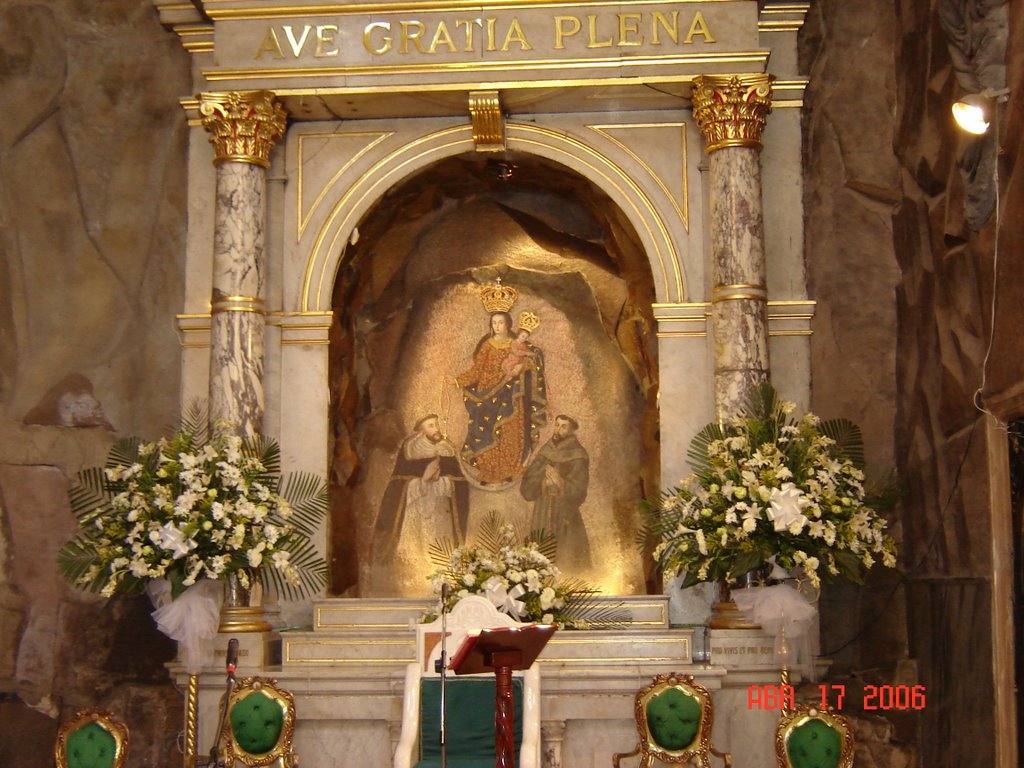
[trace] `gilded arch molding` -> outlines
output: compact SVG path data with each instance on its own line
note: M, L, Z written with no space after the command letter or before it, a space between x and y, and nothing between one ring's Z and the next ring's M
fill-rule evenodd
M616 159L564 131L536 125L510 122L507 127L508 148L549 159L574 170L600 188L618 205L635 229L649 260L659 303L678 303L686 300L686 281L682 258L673 231L685 232L684 222L666 220L665 212L678 212L678 206L664 198L664 187L654 179L646 187L631 176ZM447 157L475 150L472 125L464 124L438 130L409 142L377 159L371 167L337 197L313 239L302 277L299 311L305 313L329 311L335 278L352 232L365 213L391 188L415 172Z

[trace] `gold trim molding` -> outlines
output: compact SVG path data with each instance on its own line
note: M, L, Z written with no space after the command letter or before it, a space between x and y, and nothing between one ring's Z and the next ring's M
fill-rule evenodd
M767 116L771 111L773 74L755 75L702 75L695 78L692 100L693 115L707 143L706 152L710 153L725 147L746 147L758 150L762 148L761 137Z
M478 152L498 152L506 150L505 127L505 119L501 109L499 92L495 90L474 91L469 94L468 106L473 128L473 141Z
M203 127L212 134L210 140L215 149L215 165L227 162L239 162L256 164L265 168L269 167L269 154L276 142L284 136L288 115L271 91L233 91L231 92L203 93L199 95L199 109Z
M767 302L767 289L765 285L745 284L725 284L715 286L712 292L711 304L727 301L748 300Z
M237 296L223 296L211 300L211 315L226 312L247 312L259 314L265 314L265 303L263 299L257 297Z

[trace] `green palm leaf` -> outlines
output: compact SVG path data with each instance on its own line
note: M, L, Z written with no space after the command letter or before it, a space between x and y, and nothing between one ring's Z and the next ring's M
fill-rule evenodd
M78 475L75 482L69 490L69 499L72 513L81 521L90 518L97 509L105 506L112 495L103 468L93 467L81 471Z
M862 434L858 425L847 419L839 418L821 422L820 427L823 434L835 441L835 450L841 456L847 458L859 468L864 468L865 458Z
M107 467L122 466L130 466L139 460L139 454L140 440L135 437L130 437L119 440L110 448L106 464Z
M311 542L307 539L296 539L288 541L285 547L290 553L289 563L294 567L299 584L295 585L287 579L281 571L272 567L261 568L258 573L264 581L265 586L271 586L283 599L297 599L318 593L327 584L327 568L326 563Z
M687 456L689 462L694 471L699 473L711 470L708 456L708 449L711 443L724 438L725 430L722 424L716 423L709 423L694 437L688 449Z
M268 479L279 474L280 470L280 447L275 439L262 435L243 439L243 452L247 455L257 457L265 468L264 478Z
M491 552L498 552L504 547L514 543L514 536L508 534L503 528L504 524L496 510L490 510L481 523L477 538L480 546Z
M179 431L192 435L196 443L201 445L209 442L209 410L205 401L201 400L192 400L187 406L182 416ZM167 429L168 433L175 430Z
M327 514L329 507L329 493L325 482L319 477L310 473L297 472L289 474L281 483L280 494L292 507L292 514L289 519L289 524L306 535L314 535Z
M456 545L448 538L441 538L433 541L428 545L428 556L432 564L439 569L448 569L452 554L456 549Z

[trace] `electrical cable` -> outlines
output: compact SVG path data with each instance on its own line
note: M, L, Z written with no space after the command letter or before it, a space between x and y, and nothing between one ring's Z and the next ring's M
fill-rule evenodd
M993 179L995 193L993 258L992 267L992 295L990 304L989 337L986 351L981 365L981 382L972 399L975 408L993 418L1000 429L1007 430L1007 424L984 405L984 392L987 381L987 370L994 344L997 310L999 258L1000 253L999 248L1001 229L1001 196L999 172L999 165L1001 150L1000 125L1002 114L1000 106L1005 98L1001 96L994 99L994 114L992 119L994 144Z

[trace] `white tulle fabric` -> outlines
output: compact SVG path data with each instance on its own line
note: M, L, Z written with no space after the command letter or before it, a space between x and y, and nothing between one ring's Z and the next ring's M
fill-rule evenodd
M189 587L177 599L172 599L170 583L164 579L149 582L147 592L156 609L152 614L161 632L179 643L181 658L189 674L198 674L202 668L204 644L216 635L219 626L221 602L223 597L223 586L221 582L204 579Z
M815 681L814 653L816 649L815 622L817 611L798 590L787 583L764 587L754 587L732 591L731 595L738 608L775 638L775 662L791 669L799 670L804 679Z

